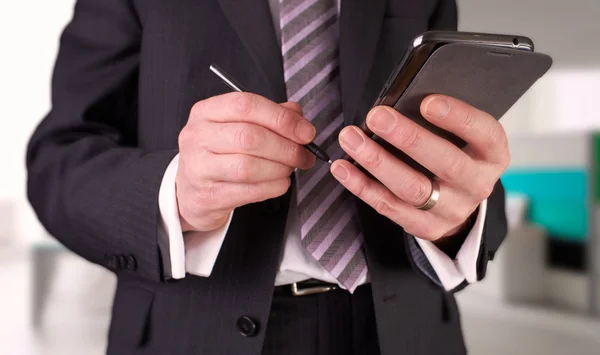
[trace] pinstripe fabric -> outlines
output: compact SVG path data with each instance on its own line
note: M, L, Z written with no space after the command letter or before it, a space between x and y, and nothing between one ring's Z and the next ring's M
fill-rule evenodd
M408 235L406 239L409 251L412 257L415 264L420 271L428 277L436 284L439 286L443 286L438 276L433 267L422 250L419 246L414 236Z
M338 51L338 10L334 0L281 0L280 7L281 49L283 57L284 75L288 100L298 102L303 109L307 119L311 120L319 132L314 141L328 151L333 159L342 158L343 152L337 142L337 137L344 123L340 94ZM321 164L309 171L296 173L298 210L301 224L301 237L303 245L319 263L328 271L349 291L353 292L359 281L367 274L367 266L363 251L363 237L357 221L355 208L350 193L329 174L329 165Z

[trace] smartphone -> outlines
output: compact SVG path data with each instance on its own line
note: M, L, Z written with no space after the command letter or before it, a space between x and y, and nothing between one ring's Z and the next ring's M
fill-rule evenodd
M534 52L534 45L531 39L521 36L466 32L442 31L430 31L417 36L412 42L397 66L381 90L375 103L374 106L383 105L394 107L396 103L422 67L433 53L442 46L452 43L467 43L475 45L483 45L492 47L516 49Z
M439 136L462 148L467 144L462 139L432 124L423 118L420 113L420 102L429 94L444 94L464 101L490 114L498 119L548 70L552 62L551 58L541 53L534 53L534 45L532 40L526 37L512 35L464 32L429 31L422 34L415 38L381 90L373 106L384 105L392 107L402 114ZM364 132L391 153L411 166L431 177L433 175L405 154L370 131L364 121L360 127Z

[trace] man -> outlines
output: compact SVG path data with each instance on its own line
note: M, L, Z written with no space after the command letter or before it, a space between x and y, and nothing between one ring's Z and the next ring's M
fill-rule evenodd
M465 152L424 130L390 108L368 109L411 38L428 29L456 29L456 8L453 0L280 0L178 0L78 0L73 20L64 31L53 80L53 108L32 137L28 152L29 198L45 227L74 252L115 272L118 277L108 344L110 354L465 354L458 313L452 293L481 278L506 232L503 189L497 181L508 162L506 139L501 126L489 115L452 98L434 95L422 101L423 117L469 142ZM372 130L438 176L433 181L390 155L355 127L366 119ZM247 87L252 93L231 93L207 68L215 62ZM318 161L302 146L314 140L333 157L333 165ZM370 173L340 158L346 153Z

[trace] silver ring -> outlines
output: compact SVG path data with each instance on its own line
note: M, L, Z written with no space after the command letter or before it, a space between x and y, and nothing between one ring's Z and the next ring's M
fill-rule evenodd
M433 179L430 179L431 183L432 189L431 193L427 201L423 204L419 206L415 206L415 209L416 208L423 211L427 211L432 209L437 203L439 199L440 195L440 186L438 181Z

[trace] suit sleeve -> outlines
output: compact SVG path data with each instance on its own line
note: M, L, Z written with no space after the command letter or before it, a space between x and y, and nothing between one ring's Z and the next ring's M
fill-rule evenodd
M501 181L498 181L492 193L488 199L487 213L483 230L483 234L481 243L481 247L477 261L477 280L480 281L485 277L488 263L488 261L493 260L496 253L506 236L508 231L508 227L505 208L505 191Z
M28 197L40 221L51 234L71 250L90 261L115 270L127 270L138 273L149 279L158 281L163 279L158 237L158 222L159 218L158 197L161 181L167 167L176 154L176 150L148 151L138 146L137 89L141 35L141 27L132 4L127 0L78 0L73 17L63 32L52 81L52 108L33 134L27 150Z

